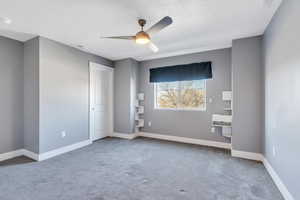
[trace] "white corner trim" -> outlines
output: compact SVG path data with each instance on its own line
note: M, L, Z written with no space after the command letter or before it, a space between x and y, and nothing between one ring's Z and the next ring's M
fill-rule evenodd
M190 144L194 144L206 146L221 148L226 149L231 149L231 144L222 142L211 141L207 140L196 139L183 137L166 135L159 134L153 133L143 132L139 132L138 135L139 136L145 137L158 139L172 141L184 143Z
M115 132L113 133L112 133L111 137L115 137L119 138L132 140L133 139L139 136L138 135L137 133L121 133Z
M39 161L39 155L38 154L33 152L26 149L24 149L22 150L23 154L23 155L36 161Z
M263 162L264 166L274 182L281 193L285 200L295 200L282 181L276 172L266 158L262 154L258 153L247 152L234 150L233 151L233 148L231 152L233 157L243 158L244 159L254 160Z
M111 137L116 137L126 139L133 139L140 136L145 137L165 140L178 142L192 144L196 144L206 146L229 149L231 148L231 144L219 142L204 140L173 136L145 132L133 133L135 134L117 133L116 132L111 135ZM38 154L25 149L21 149L5 153L0 154L0 161L2 161L24 155L25 156L37 161L40 161L48 159L58 155L63 154L88 145L92 144L92 140L86 140L81 142L47 152L46 153ZM250 152L241 151L233 150L232 148L231 153L233 157L235 157L253 160L262 161L267 171L283 196L285 200L295 200L276 172L266 158L262 154Z
M276 172L270 164L266 158L264 158L263 161L263 163L266 169L270 175L276 185L283 196L285 200L295 200L291 194L288 190L287 188L281 180L277 173Z
M2 161L14 158L20 156L24 155L23 154L23 150L22 149L18 149L20 150L17 150L5 153L0 154L0 161Z
M21 149L14 151L9 152L1 154L0 155L0 161L2 161L14 158L20 156L25 156L32 159L36 161L40 161L48 159L58 155L66 153L83 147L88 145L92 144L92 141L90 140L86 140L84 141L67 146L63 147L47 152L40 154L35 153L25 149Z
M245 159L259 161L263 161L264 156L262 155L263 154L250 152L240 151L232 149L231 152L232 157L236 157Z
M43 153L38 155L38 161L42 161L56 156L59 155L75 150L91 144L92 144L92 141L90 140L87 140L80 142L67 146L63 147L50 151Z

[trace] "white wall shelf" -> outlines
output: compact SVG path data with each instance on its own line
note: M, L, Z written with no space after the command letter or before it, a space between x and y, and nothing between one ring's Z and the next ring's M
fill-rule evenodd
M231 128L233 126L229 125L231 126L221 125L212 124L212 127L216 127L227 128Z
M230 91L223 91L222 93L222 97L223 101L232 101L232 92Z
M137 98L135 102L136 111L135 114L136 128L136 132L139 132L139 129L143 127L144 127L144 119L141 118L144 113L144 107L145 106L141 105L141 101L144 101L144 93L138 93L137 96Z
M224 114L213 114L212 117L212 127L216 127L221 129L222 136L229 138L231 138L232 134L232 91L223 91L222 94L222 99L224 102L225 107L224 108Z
M137 96L137 97L139 101L143 101L144 99L144 93L139 93Z
M137 124L136 127L139 128L144 127L144 119L139 119Z
M140 114L144 114L144 106L141 106L137 107L137 113Z

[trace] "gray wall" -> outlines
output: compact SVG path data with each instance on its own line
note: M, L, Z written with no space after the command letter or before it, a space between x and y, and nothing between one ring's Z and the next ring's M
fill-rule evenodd
M131 63L130 59L126 59L124 60L116 61L114 64L115 67L114 72L114 132L125 133L129 133L131 132L130 125L130 71Z
M233 41L232 52L232 73L233 95L233 125L232 129L233 133L232 142L232 148L235 150L260 153L262 152L263 120L263 72L261 51L262 37L253 37Z
M264 52L265 74L265 101L266 107L265 111L266 115L265 140L265 146L264 150L265 156L294 197L295 200L300 198L299 182L300 176L300 136L299 132L300 112L300 43L299 39L300 31L299 23L300 15L300 0L288 0L283 2L264 35Z
M39 38L37 37L26 42L25 41L24 48L24 148L30 151L37 153L39 152Z
M132 133L135 131L134 128L135 127L134 120L135 107L134 103L136 96L137 91L138 69L138 62L133 59L126 59L120 60L115 62L114 79L114 132L123 133Z
M130 102L130 120L131 132L135 132L135 125L136 127L135 119L135 115L136 111L135 102L137 98L138 89L139 75L139 64L136 60L132 59L131 60L131 76L130 81L131 81Z
M0 153L7 152L22 148L29 150L36 153L42 153L85 140L89 138L88 114L89 110L88 106L89 94L89 61L95 62L108 66L113 67L113 62L104 58L87 53L81 51L45 38L38 37L23 43L2 37L0 37L0 88L1 94L0 103L1 107L0 120L1 127L0 134ZM60 136L62 131L66 131L67 135L64 139Z
M0 115L0 154L22 148L23 146L23 47L23 43L19 42L6 38L0 36L0 94L1 92L0 101L1 108Z
M42 153L89 139L89 81L89 61L95 62L109 66L112 66L112 62L103 58L86 53L54 41L41 37L39 39L39 45L40 56L39 60L40 64L39 69L39 83L40 117L39 121L40 125L39 130L39 142L39 152ZM66 137L62 139L61 134L62 131L66 131Z
M145 112L144 116L145 120L145 126L141 131L185 137L190 138L210 140L224 142L225 138L221 136L220 132L211 133L211 124L212 114L217 113L223 113L224 103L222 100L222 91L227 90L231 90L231 49L220 49L222 50L217 50L200 53L157 59L140 62L139 83L139 91L145 93ZM153 84L149 84L149 69L151 68L197 62L203 62L206 61L212 61L213 65L213 80L207 80L207 97L213 99L213 103L207 103L207 111L183 111L161 110L154 110L154 93ZM148 126L148 121L152 121L152 127Z

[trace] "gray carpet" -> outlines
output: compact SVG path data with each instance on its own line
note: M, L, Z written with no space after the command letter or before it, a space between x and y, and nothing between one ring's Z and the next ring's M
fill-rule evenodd
M141 138L133 140L112 139L108 138L81 149L41 162L32 162L28 159L21 157L0 163L0 200L7 200L279 200L283 199L262 164L255 162L233 158L226 151L212 148Z

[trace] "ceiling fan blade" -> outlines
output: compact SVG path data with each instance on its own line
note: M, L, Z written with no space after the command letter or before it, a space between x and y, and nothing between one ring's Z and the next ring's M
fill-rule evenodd
M115 36L111 37L104 37L102 38L111 39L116 39L131 40L135 40L135 36Z
M148 46L152 51L156 53L157 51L158 53L159 49L154 43L150 42L149 42Z
M169 25L172 24L173 21L171 17L167 16L166 16L147 30L146 32L151 35L156 33L160 31Z

